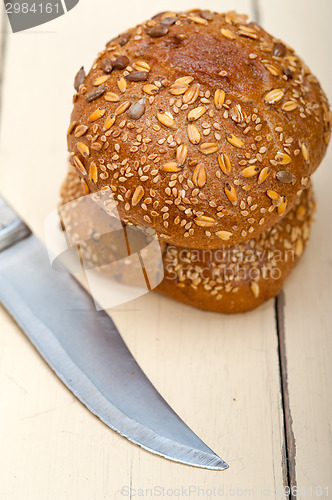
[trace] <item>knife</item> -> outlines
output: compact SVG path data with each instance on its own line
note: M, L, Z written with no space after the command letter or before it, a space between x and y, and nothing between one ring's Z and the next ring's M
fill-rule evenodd
M183 421L171 408L148 379L129 351L112 319L102 310L97 311L93 299L75 279L72 275L58 272L51 267L46 248L0 195L0 301L19 325L42 356L60 379L87 408L109 427L132 442L151 452L177 462L213 470L224 470L229 466L206 445Z

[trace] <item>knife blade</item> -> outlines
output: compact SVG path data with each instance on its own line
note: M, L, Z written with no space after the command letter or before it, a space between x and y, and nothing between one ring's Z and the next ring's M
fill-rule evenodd
M199 438L170 407L146 376L133 357L112 320L103 310L97 311L92 297L71 275L57 272L51 266L46 248L0 196L0 301L22 329L39 352L60 379L87 408L109 427L132 442L151 452L177 462L213 470L224 470L229 466Z

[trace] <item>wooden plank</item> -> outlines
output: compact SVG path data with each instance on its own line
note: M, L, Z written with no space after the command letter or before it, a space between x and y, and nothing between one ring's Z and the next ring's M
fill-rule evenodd
M332 462L332 439L331 430L332 408L332 367L331 363L332 349L331 327L332 321L331 299L332 291L332 277L331 256L332 234L330 230L331 216L329 184L332 180L330 165L332 160L331 146L326 157L313 179L318 205L315 224L313 228L310 244L300 264L286 284L285 289L284 327L285 349L287 360L288 395L296 448L295 461L297 486L299 493L298 498L328 496L326 488L332 488L331 466ZM319 4L297 0L290 2L282 0L278 4L278 11L282 13L282 23L273 8L265 2L261 2L264 26L269 30L291 44L298 52L321 82L331 101L332 97L332 75L329 64L331 41L330 21L332 14L332 6L330 0L322 0ZM319 46L313 41L319 40Z
M230 464L230 469L222 473L179 465L148 453L112 432L84 408L56 378L4 310L0 308L0 422L0 473L1 495L8 500L20 498L37 500L123 498L130 486L135 490L158 487L173 490L171 497L177 498L177 489L202 488L207 496L210 489L216 489L216 495L241 496L263 496L262 487L270 497L283 486L283 452L284 440L276 334L273 300L251 314L229 317L197 311L150 293L131 303L113 310L112 314L128 345L146 373L172 406L200 437ZM1 189L38 234L43 238L43 220L57 203L59 186L66 170L65 133L69 120L73 74L81 64L89 67L97 50L116 33L155 13L156 7L152 1L119 3L115 12L106 2L94 2L95 26L91 20L91 3L82 0L74 10L47 26L9 36L3 115L4 127L0 150ZM158 2L158 10L192 8L191 0ZM251 12L249 0L237 1L237 10ZM220 10L220 3L215 0L204 3L207 8ZM224 10L233 8L233 0L223 1ZM191 498L197 498L199 493L191 490ZM25 75L23 96L21 77Z

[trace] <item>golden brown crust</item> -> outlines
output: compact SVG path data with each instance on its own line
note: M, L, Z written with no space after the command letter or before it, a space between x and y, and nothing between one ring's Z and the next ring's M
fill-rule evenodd
M273 227L256 237L244 243L222 249L210 250L199 250L176 247L172 245L162 246L165 277L162 282L155 290L173 299L204 310L226 313L244 312L255 308L270 298L276 296L281 290L285 280L297 263L307 243L315 209L312 188L305 190L291 211ZM84 189L77 175L70 173L62 187L62 203L85 195ZM93 254L87 242L85 248L86 254L93 264L98 266L107 261L112 250L112 238L98 245L98 254ZM82 226L85 232L95 233L96 222L93 216L82 211L73 223L79 233ZM71 223L72 211L67 210L67 224ZM133 274L131 270L122 270L126 277Z
M115 196L120 216L125 223L152 226L163 240L171 244L191 248L218 248L222 245L230 246L256 236L276 223L293 207L325 153L330 134L331 118L326 97L317 81L294 51L267 33L259 26L234 13L223 14L194 11L187 13L164 13L116 38L99 55L87 77L81 72L76 81L77 89L69 137L71 160L91 191L103 190L103 197Z

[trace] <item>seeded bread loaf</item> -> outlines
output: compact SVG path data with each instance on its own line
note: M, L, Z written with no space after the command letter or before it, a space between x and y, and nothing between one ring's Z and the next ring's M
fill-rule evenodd
M114 196L124 223L153 226L164 241L183 247L207 249L236 244L255 236L268 229L293 207L324 155L330 138L331 115L326 97L317 80L291 48L269 34L256 24L247 22L247 16L234 13L220 14L207 11L194 10L180 13L162 13L110 41L98 56L88 74L81 68L75 79L76 91L68 138L72 163L90 191L102 191L104 200Z
M205 310L226 313L244 312L255 308L270 298L276 296L281 290L285 280L297 263L302 254L307 242L315 208L315 204L311 187L305 190L290 212L273 227L252 239L234 246L211 250L200 250L176 247L172 245L162 244L161 248L163 255L164 279L155 291L181 302ZM67 225L74 227L80 238L86 239L83 249L88 265L98 266L100 271L108 278L107 271L99 267L108 262L114 253L114 235L110 234L96 247L88 241L89 231L92 238L101 222L102 214L96 219L92 213L86 214L83 208L74 218L70 206L66 213ZM62 187L62 204L84 196L85 189L77 174L71 171ZM119 270L124 282L132 284L132 277L135 273L131 265L127 270L123 265Z

